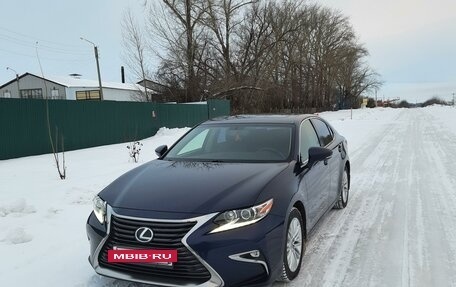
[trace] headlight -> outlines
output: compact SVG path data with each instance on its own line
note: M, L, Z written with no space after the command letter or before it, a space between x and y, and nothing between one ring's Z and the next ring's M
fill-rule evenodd
M273 204L273 198L261 204L250 208L243 209L227 211L221 214L215 218L214 222L220 226L209 233L215 233L233 229L256 223L265 217L269 213L272 208Z
M101 224L102 224L105 222L106 212L106 203L107 202L103 201L98 195L94 197L93 202L93 210L95 215Z

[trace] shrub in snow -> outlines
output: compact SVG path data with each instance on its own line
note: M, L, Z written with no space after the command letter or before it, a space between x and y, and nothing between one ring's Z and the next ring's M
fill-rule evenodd
M139 155L141 150L141 147L144 145L138 141L137 141L133 143L127 146L127 147L129 150L129 156L137 163L139 159Z
M375 108L376 106L376 104L375 99L371 98L368 98L368 101L366 106L369 108Z
M48 123L47 121L49 138L57 170L58 170L59 175L62 180L66 179L66 172L65 159L64 138L62 134L61 138L61 146L62 160L60 160L59 155L59 132L57 127L56 126L55 133L55 140L52 138L50 125L49 120L49 114L48 117ZM46 106L48 110L47 104L46 100Z
M449 104L447 103L441 99L437 97L434 97L428 100L423 103L422 102L422 107L425 107L435 105L445 105Z

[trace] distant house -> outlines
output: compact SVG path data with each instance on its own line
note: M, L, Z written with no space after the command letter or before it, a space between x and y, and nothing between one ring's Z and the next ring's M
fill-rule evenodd
M178 100L176 96L180 93L184 93L186 92L176 90L175 88L172 88L151 80L147 79L145 80L141 80L135 84L140 85L143 89L147 90L147 93L149 97L151 97L154 102L163 102L176 101Z
M26 73L15 79L10 81L0 86L0 97L13 98L26 98L41 99L45 98L52 99L81 100L100 100L99 85L98 81L82 79L76 76L47 76L44 78L30 73ZM136 84L102 82L104 100L121 101L135 101L139 99L138 95L144 90L143 86Z

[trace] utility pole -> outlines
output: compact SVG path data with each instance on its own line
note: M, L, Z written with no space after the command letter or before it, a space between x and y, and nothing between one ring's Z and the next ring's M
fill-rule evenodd
M96 61L98 78L99 86L100 100L103 100L103 93L101 77L99 62L98 48L93 42L86 39L82 37L80 37L80 39L89 43L93 45L94 49L95 57Z
M8 67L5 69L13 71L15 73L16 77L18 92L18 98L21 98L20 91L19 80L19 76L17 72L13 69L10 67Z
M377 107L378 100L377 99L377 94L378 90L376 88L375 90L375 107Z

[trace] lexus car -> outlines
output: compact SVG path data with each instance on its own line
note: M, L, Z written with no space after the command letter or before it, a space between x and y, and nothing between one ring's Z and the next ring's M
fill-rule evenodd
M158 159L146 163L121 176L100 192L94 199L94 209L87 220L87 232L90 245L89 262L97 273L109 277L160 286L269 286L276 280L291 281L298 275L306 247L306 238L319 220L332 208L341 209L347 205L350 185L350 167L346 140L325 120L315 115L244 115L209 120L193 128L170 147L161 146L156 149Z

